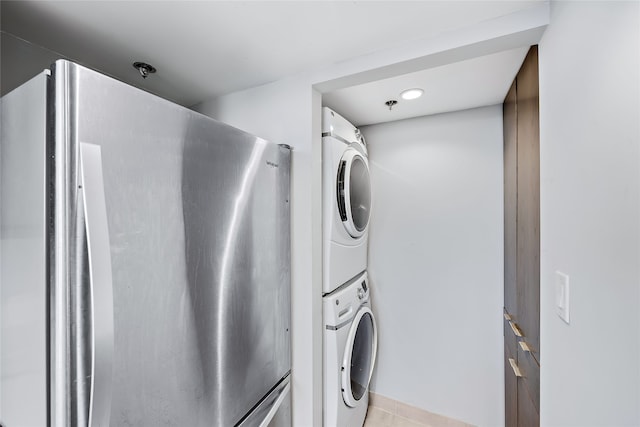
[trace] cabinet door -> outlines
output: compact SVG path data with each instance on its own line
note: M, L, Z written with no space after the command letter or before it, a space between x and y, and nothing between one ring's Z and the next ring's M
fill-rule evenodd
M516 83L515 79L503 103L503 130L504 146L503 150L504 178L504 305L506 312L517 319L516 280L517 224L517 129L516 90Z
M518 427L518 379L514 373L508 358L513 358L514 355L509 354L508 348L505 348L504 370L505 380L505 427Z
M518 381L517 409L518 413L518 427L539 427L540 423L539 418L539 411L535 406L532 398L529 393L530 391L526 386L526 382L519 378Z
M529 351L525 351L522 346L518 345L517 352L517 364L522 376L518 379L523 383L522 386L526 389L528 397L535 409L535 410L539 412L540 399L539 400L540 367L533 355Z
M532 46L516 78L517 90L517 238L516 286L517 290L517 318L518 324L535 357L539 358L540 267L540 218L539 129L538 92L538 63L537 46Z
M540 298L540 208L538 77L538 65L537 46L532 46L505 99L503 107L504 148L504 308L506 320L504 324L505 350L505 426L539 426L539 418L540 330L539 326Z

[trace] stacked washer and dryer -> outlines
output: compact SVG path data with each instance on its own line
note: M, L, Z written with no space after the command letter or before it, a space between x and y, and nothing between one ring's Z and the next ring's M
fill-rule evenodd
M323 246L324 392L324 426L329 427L355 427L363 425L368 405L368 389L375 361L377 345L377 328L370 304L370 288L367 273L368 227L371 208L371 190L366 143L359 130L336 112L324 106L322 122L323 188Z

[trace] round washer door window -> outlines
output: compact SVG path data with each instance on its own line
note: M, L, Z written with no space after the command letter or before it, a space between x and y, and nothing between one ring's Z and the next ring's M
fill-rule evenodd
M371 193L369 169L367 160L355 149L350 149L346 151L341 160L338 172L337 187L338 209L343 223L347 231L352 237L357 238L363 235L368 225L369 221L371 206Z
M368 307L363 307L358 312L355 317L348 335L342 369L342 390L343 398L346 404L351 407L356 407L367 392L375 361L377 346L377 332L374 315Z

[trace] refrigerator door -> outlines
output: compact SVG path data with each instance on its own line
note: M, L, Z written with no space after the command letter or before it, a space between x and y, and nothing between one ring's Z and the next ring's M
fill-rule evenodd
M54 389L71 391L70 403L59 393L54 393L53 419L81 424L125 426L237 426L290 372L290 281L289 148L273 144L67 61L58 61L53 70L56 104L55 212L53 225L55 289L70 296L66 307L60 298L53 306L55 349L69 348L71 356L53 366ZM100 209L100 197L89 200L82 184L101 182L105 207ZM110 263L110 282L93 267ZM95 260L107 239L110 253ZM97 178L96 156L101 169ZM103 210L107 221L99 221Z

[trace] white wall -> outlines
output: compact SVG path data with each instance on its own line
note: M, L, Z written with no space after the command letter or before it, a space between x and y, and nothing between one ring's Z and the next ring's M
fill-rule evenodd
M552 4L550 24L539 46L540 88L541 174L541 426L640 426L640 295L639 204L640 182L640 6L638 2L557 2ZM554 312L554 277L556 270L570 275L570 325L564 324Z
M1 54L0 67L0 95L4 95L29 80L49 66L58 59L64 58L62 55L16 37L1 30L0 35L0 50Z
M503 289L503 239L502 106L499 105L362 127L370 149L369 157L373 192L373 205L370 229L369 258L373 306L379 328L378 361L371 388L377 393L440 414L480 426L504 425L503 345L502 324Z

